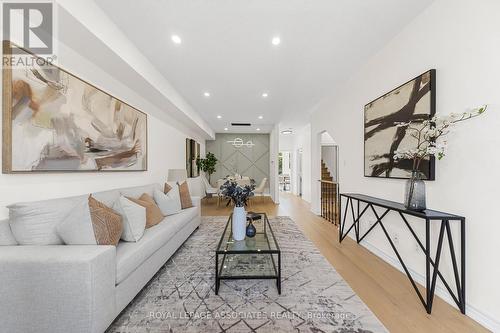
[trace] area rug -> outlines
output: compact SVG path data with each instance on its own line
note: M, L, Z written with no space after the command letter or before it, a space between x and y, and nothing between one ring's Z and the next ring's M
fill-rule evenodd
M270 220L282 252L282 294L278 295L275 280L221 280L219 295L215 295L215 250L226 222L227 217L203 217L201 225L128 306L109 328L108 332L309 332L367 333L372 332L388 332L385 328L348 285L299 229L293 220L287 217L278 217Z

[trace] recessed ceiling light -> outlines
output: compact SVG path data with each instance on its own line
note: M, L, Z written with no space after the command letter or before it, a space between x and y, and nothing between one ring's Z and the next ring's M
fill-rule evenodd
M217 119L221 119L223 117L221 115L217 115Z
M272 38L272 44L275 45L279 45L281 42L281 40L279 36L276 36Z
M269 97L268 96L268 93L264 92L266 93L262 93L262 97L265 98Z
M260 128L256 128L256 131L260 131Z
M289 129L281 131L281 135L282 134L286 135L291 134L293 133L291 129Z
M225 129L224 127L224 131L228 131L228 130L227 126Z
M172 34L171 39L175 44L181 44L182 40L178 35L173 35Z
M211 96L210 92L204 92L203 96L204 95L206 97L210 97Z
M257 119L263 119L263 116L261 115L257 117L259 118Z

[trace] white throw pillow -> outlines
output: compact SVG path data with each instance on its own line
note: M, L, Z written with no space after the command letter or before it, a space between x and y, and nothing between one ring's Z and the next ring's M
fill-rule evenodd
M165 195L162 191L156 190L154 192L154 199L159 207L163 214L167 216L177 214L182 210L178 186L175 184L169 192Z
M71 211L61 223L56 226L58 234L64 242L65 244L72 245L97 245L92 222L87 198L83 198Z
M146 208L142 206L135 203L123 196L121 196L115 203L113 207L118 213L122 215L123 228L123 232L121 238L122 240L130 242L137 242L143 236L146 224Z
M0 246L2 246L17 245L17 241L15 239L13 234L12 233L8 218L0 221Z
M87 198L87 194L83 196L71 197L32 202L20 203L7 206L9 209L9 218L11 230L17 242L21 245L52 245L63 244L62 240L57 233L56 226L61 223L75 205L83 198Z

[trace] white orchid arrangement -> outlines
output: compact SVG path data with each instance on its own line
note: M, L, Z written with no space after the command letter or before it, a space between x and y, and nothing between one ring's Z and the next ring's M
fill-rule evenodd
M396 123L396 127L406 128L406 133L416 140L416 147L403 150L396 150L393 157L395 160L404 159L408 159L413 160L413 170L419 170L420 162L424 159L430 156L436 156L439 160L444 157L447 144L445 138L450 132L451 127L458 123L481 115L487 110L487 104L467 112L459 113L452 113L446 116L435 116L429 120L417 123L407 122L402 122Z

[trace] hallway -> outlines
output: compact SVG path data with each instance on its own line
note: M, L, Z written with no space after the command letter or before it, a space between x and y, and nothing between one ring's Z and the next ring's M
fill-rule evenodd
M295 195L288 193L280 193L280 204L276 205L267 197L254 199L248 210L259 212L265 212L270 216L290 216L336 270L373 312L391 332L403 332L407 333L418 332L489 332L468 317L464 316L457 310L441 299L436 296L432 315L428 315L423 309L410 283L405 275L348 237L340 245L338 241L338 231L334 225L320 217L313 214L308 203ZM222 206L217 208L216 199L204 199L202 206L202 216L224 216L230 214L232 208Z

